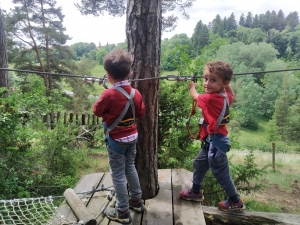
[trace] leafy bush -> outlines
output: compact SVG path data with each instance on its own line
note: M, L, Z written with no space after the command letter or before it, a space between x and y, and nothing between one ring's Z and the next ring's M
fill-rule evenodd
M189 137L185 123L190 113L192 102L187 89L187 83L183 83L177 82L170 84L162 82L160 87L159 100L159 105L158 146L159 168L180 168L187 164L190 164L191 159L195 158L195 151L196 147L192 144L195 143ZM199 114L192 117L191 123L193 135L198 132L198 125L197 120L199 119ZM195 127L194 124L197 124Z
M68 124L67 126L60 123L56 124L54 129L50 130L42 121L42 115L47 114L53 110L60 110L63 105L64 97L58 92L51 93L45 97L45 89L41 79L33 79L32 82L25 84L21 90L16 90L8 96L5 88L0 89L0 135L1 139L0 146L0 199L8 199L46 195L61 194L66 188L74 185L78 179L77 174L77 170L82 159L86 157L86 152L81 151L76 148L76 136L78 133L78 125ZM55 104L56 101L61 104Z

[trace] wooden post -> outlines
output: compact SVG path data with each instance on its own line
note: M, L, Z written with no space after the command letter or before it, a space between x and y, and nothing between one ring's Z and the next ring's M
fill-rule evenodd
M88 114L87 125L91 124L90 123L90 114Z
M88 210L81 199L79 198L73 189L69 188L64 192L64 195L70 207L78 219L79 221L83 221L84 223L84 225L96 225L97 221L93 217L93 216Z
M65 112L64 115L64 122L62 123L66 124L67 122L67 112Z
M272 160L273 170L275 170L275 144L273 141L272 146Z
M60 116L60 112L57 112L57 123L59 120Z
M80 124L85 125L85 114L82 114L82 123Z
M72 113L70 113L70 118L69 122L72 123L73 122L73 118L74 114Z
M95 125L96 123L96 116L94 114L92 117L92 124Z
M76 123L77 126L79 122L78 119L78 113L76 113L75 117L76 119L75 123Z
M53 110L50 114L50 128L53 129L54 129L55 125L53 124L55 124L54 119L54 114Z

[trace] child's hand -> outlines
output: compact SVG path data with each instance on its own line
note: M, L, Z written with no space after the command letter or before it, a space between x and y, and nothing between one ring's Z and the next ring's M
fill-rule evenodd
M192 80L189 84L188 89L195 88L196 86L196 82L195 84Z

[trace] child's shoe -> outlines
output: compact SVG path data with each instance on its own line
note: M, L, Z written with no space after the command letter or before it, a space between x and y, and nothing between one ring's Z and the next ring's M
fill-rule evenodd
M201 190L198 194L193 193L193 192L192 188L190 188L186 191L181 191L180 193L180 197L183 199L193 201L198 201L196 202L203 201L204 199L204 197Z
M128 224L132 222L132 218L129 210L127 210L124 212L122 212L116 208L112 209L107 209L105 213L108 219L124 224Z
M135 200L129 200L129 208L133 209L135 212L139 212L139 213L143 212L145 208L144 209L144 205L142 201L140 200L142 199L139 199Z
M219 202L218 206L220 210L225 211L226 211L243 212L246 207L245 206L242 201L243 200L239 200L239 202L238 203L234 203L229 199L226 200L222 202Z

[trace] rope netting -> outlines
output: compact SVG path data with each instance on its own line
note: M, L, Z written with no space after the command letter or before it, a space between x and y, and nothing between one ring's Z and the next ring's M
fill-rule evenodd
M51 197L41 197L39 198L34 198L7 200L0 200L0 224L7 225L39 225L60 225L64 224L73 225L81 224L76 221L72 221L68 220L65 216L60 214L57 210L59 208L54 205L54 199Z
M95 189L94 187L92 191L77 193L71 188L66 189L63 196L55 196L32 198L27 198L8 200L0 200L0 225L86 225L95 224L98 217L103 216L106 209L111 201L113 200L115 193L111 186L105 188L103 184L101 188ZM107 196L107 200L99 212L95 215L88 210L85 203L92 197L94 192L105 191L104 196ZM68 207L67 211L64 204L61 204L61 202L66 203ZM64 206L61 208L56 206L56 205ZM59 202L55 201L60 198Z

